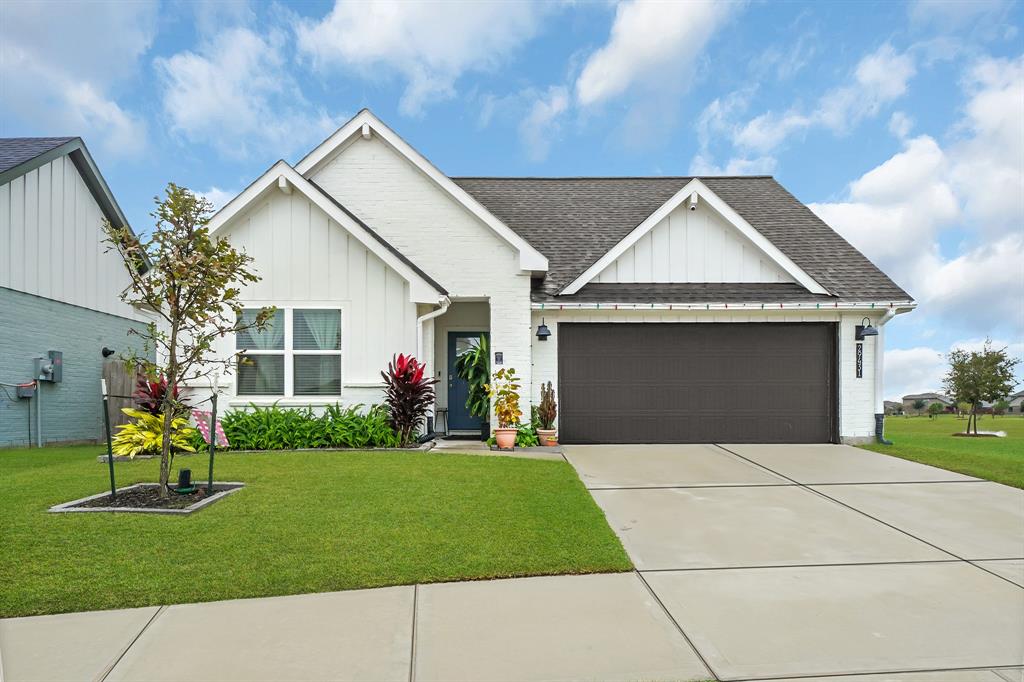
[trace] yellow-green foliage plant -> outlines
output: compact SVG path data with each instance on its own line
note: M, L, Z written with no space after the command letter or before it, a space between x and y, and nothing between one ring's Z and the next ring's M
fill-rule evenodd
M494 400L494 409L499 428L518 428L522 415L519 405L520 399L519 391L521 387L519 378L516 374L514 368L501 368L494 373L492 382L486 386L489 396Z
M122 408L125 414L135 419L135 421L118 427L118 432L112 439L112 449L115 456L125 456L132 458L138 455L160 455L162 447L163 425L163 414L154 415L143 410L131 408ZM185 418L175 417L171 424L171 445L172 453L176 451L195 452L195 448L190 444L197 430L190 426Z

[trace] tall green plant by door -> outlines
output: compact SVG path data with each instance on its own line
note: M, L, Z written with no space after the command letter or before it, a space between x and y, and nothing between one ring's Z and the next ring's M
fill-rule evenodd
M456 372L459 378L467 382L468 387L466 407L470 415L481 418L486 421L489 416L490 404L487 387L490 377L489 354L487 337L481 336L478 345L464 351L457 356L455 364Z

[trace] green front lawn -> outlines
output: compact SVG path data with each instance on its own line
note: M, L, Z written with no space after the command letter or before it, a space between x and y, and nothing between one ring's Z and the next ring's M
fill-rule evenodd
M963 431L966 421L951 415L942 415L935 418L921 417L888 416L885 421L886 437L895 444L888 446L875 444L863 446L871 450L1024 489L1024 418L1017 416L993 417L989 415L979 417L978 424L979 431L1006 431L1006 438L973 438L953 437L953 433Z
M108 467L96 461L100 446L36 450L0 450L0 617L339 590L424 582L517 576L630 570L631 565L620 543L570 465L562 462L450 454L376 452L319 452L217 455L216 480L246 482L246 488L191 516L175 517L147 514L47 514L49 506L105 490ZM116 464L118 485L157 480L158 460ZM205 480L206 456L179 457L174 464L192 468L195 478Z

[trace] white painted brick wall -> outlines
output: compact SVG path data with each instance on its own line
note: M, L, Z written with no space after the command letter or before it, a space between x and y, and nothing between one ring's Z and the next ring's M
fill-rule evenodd
M375 137L355 141L329 162L312 179L447 289L452 298L486 298L490 304L490 328L492 352L503 352L505 366L515 367L525 386L531 386L530 339L530 276L519 269L518 253L503 240L390 147ZM529 415L529 394L524 390L522 406L525 415Z
M633 310L565 310L550 309L532 311L534 329L544 319L553 334L547 342L541 342L532 336L533 358L533 382L531 391L533 402L539 402L541 384L551 381L557 390L558 322L565 322L803 322L840 322L838 379L840 384L839 427L840 437L845 441L872 439L874 435L874 360L878 338L865 340L863 377L859 379L855 376L854 326L863 318L863 314L838 313L834 311L792 311L760 312ZM871 315L872 323L876 325L879 315Z

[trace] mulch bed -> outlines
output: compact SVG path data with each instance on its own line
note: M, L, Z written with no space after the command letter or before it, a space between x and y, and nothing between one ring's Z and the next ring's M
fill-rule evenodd
M158 487L135 488L119 491L113 501L108 495L84 502L75 507L116 507L162 509L183 509L207 497L206 485L204 484L191 493L181 494L171 491L168 498L160 499ZM215 485L214 493L221 489Z

